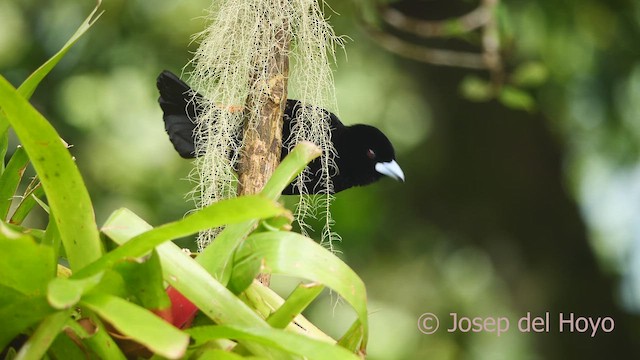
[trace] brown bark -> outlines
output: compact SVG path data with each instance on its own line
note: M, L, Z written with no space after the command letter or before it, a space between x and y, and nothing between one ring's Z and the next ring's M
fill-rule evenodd
M247 98L247 111L250 112L259 105L259 115L254 124L246 120L243 137L243 150L240 158L238 172L239 177L238 194L242 195L255 194L261 191L279 163L281 154L282 138L283 115L287 97L287 83L289 67L288 50L290 40L288 36L288 24L285 23L277 34L277 40L273 47L267 71L268 75L266 84L257 84L256 88L265 88L257 95ZM268 286L270 281L270 275L261 273L258 278L262 283Z

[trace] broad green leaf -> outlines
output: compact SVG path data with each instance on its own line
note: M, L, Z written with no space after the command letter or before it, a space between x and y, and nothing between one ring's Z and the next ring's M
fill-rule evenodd
M125 244L110 252L91 265L73 276L80 277L91 275L110 267L125 258L136 258L144 255L155 247L164 242L193 234L200 231L228 224L240 223L253 219L261 219L280 215L288 211L276 202L259 195L255 195L224 200L213 204L205 208L191 214L180 220L157 227L136 236Z
M282 350L294 355L302 356L308 359L328 360L343 359L359 359L358 357L344 348L309 338L303 335L279 329L267 328L256 328L233 325L234 326L206 326L198 327L187 330L196 343L200 344L210 340L217 339L249 340L266 345L270 347Z
M96 15L98 9L101 4L101 0L98 0L96 6L90 14L63 47L51 58L30 75L18 88L18 92L24 99L29 99L43 78L51 71L70 49L79 39L95 22L101 16L103 12ZM0 110L0 136L5 137L6 136L9 123Z
M28 297L20 294L16 295L10 298L4 297L3 302L0 306L0 335L0 348L4 348L9 342L9 341L29 327L37 323L54 311L49 305L44 295L36 297ZM0 292L6 293L7 289L0 286Z
M12 289L24 295L31 296L45 296L46 288L48 281L53 278L55 266L53 251L49 246L37 244L32 237L14 231L1 221L0 224L0 286Z
M114 269L107 269L97 274L98 275L103 274L100 283L90 292L97 292L110 295L124 298L128 298L130 294L129 294L127 285L124 279L120 273ZM87 278L91 278L97 275L93 275ZM75 279L72 274L71 279ZM80 279L85 279L81 277Z
M296 316L302 313L313 300L318 297L324 288L323 284L311 283L309 284L299 284L296 288L287 298L284 304L277 309L267 320L270 325L276 328L284 328L295 319Z
M35 331L28 340L21 348L15 360L37 360L42 359L57 336L63 329L65 324L70 320L72 310L67 310L51 314L44 319L38 326Z
M231 274L227 286L235 295L240 294L251 285L256 278L260 273L262 263L257 262L253 262L246 267L242 269L244 270L235 274Z
M99 284L103 274L96 274L98 275L77 280L62 278L55 278L50 281L47 288L47 300L52 307L56 309L66 309L70 308L78 303L82 295L85 294Z
M22 147L18 147L12 156L0 178L0 219L6 219L15 193L22 178L29 161L26 153Z
M0 109L6 116L20 140L32 163L44 187L51 210L55 216L59 232L67 254L72 270L77 270L100 257L102 253L101 244L95 222L95 217L89 195L75 163L53 127L2 77L0 77Z
M117 264L114 268L122 277L129 294L135 296L143 307L153 310L160 309L165 309L170 307L171 303L163 285L162 271L159 257L155 249L149 258L142 262L125 262Z
M160 256L165 281L175 288L192 302L208 317L218 323L225 324L235 324L259 328L259 327L268 328L268 324L243 302L216 280L199 264L172 242L165 242L155 248ZM102 230L110 238L118 244L125 244L130 239L144 232L150 226L136 215L127 209L120 209L110 216ZM255 354L278 358L284 355L258 344L249 342L243 342L244 346Z
M249 236L238 250L236 254L232 276L241 276L244 271L252 271L256 262L261 264L263 272L283 274L300 277L326 285L334 290L350 304L355 310L362 326L363 340L362 348L366 348L368 322L367 317L366 292L364 284L354 271L332 253L312 240L297 233L285 232L264 232Z
M231 270L231 263L233 252L237 247L249 234L254 229L257 224L256 220L255 220L231 226L227 226L216 238L196 259L204 268L223 284L227 284ZM278 199L282 192L305 167L310 162L321 154L321 150L315 145L309 142L301 142L286 156L276 169L260 194L272 200Z
M121 246L132 239L153 229L153 227L127 208L121 208L114 211L105 222L100 231L105 234L117 244Z
M144 345L158 354L171 359L177 359L184 355L189 341L188 336L147 310L114 296L103 294L91 294L83 298L81 303L107 321L123 334Z

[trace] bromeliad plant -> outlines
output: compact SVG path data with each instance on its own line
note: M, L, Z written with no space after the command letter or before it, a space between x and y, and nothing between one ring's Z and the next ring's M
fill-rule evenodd
M0 153L4 156L8 149L7 131L12 128L21 143L6 165L2 162L0 170L0 346L4 359L30 359L49 358L64 359L87 358L122 359L129 357L237 359L247 355L269 358L349 359L364 355L367 342L367 312L365 285L350 268L330 252L307 237L289 231L292 214L277 202L281 192L320 151L311 143L300 143L278 167L260 194L224 200L205 207L180 220L154 228L126 208L115 211L101 228L97 226L90 197L72 157L56 130L28 101L39 83L99 16L96 9L60 51L34 73L17 89L0 76ZM321 293L325 286L336 292L354 308L358 318L342 338L334 341L299 314ZM204 251L193 259L169 240L225 225L224 229ZM253 279L258 273L284 274L305 280L285 300ZM197 326L181 329L172 324L181 323L179 305L192 304L202 312ZM22 222L37 205L47 210L49 220L45 230L26 227ZM37 174L28 184L23 194L15 195L29 163ZM178 304L176 293L188 301Z

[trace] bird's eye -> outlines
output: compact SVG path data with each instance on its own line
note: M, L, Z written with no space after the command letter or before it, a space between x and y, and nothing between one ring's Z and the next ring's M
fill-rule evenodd
M367 155L369 159L375 159L376 155L374 151L372 149L368 149L367 151Z

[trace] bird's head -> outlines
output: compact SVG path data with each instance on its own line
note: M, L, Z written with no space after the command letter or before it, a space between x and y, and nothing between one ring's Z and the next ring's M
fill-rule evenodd
M383 176L387 176L400 181L405 181L404 173L396 161L394 148L388 138L378 129L372 126L359 124L348 127L342 141L334 139L338 156L339 167L341 171L348 171L350 177L359 185L365 185L378 180Z

